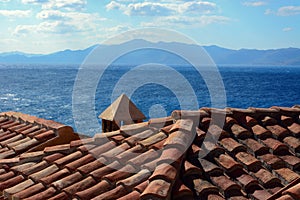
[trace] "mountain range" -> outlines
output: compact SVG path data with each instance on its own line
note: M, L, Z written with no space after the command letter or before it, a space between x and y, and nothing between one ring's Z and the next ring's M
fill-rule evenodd
M300 66L300 49L296 48L288 48L264 50L248 49L242 49L236 50L224 48L215 45L211 46L203 46L203 47L214 61L218 65L232 65L246 66L253 65L270 66ZM86 49L80 50L65 50L45 55L39 54L29 54L18 52L0 53L0 63L5 64L21 64L25 65L29 64L66 65L71 64L80 65L93 49L102 46L100 45L95 45ZM175 64L179 65L184 64L187 62L167 52L159 51L156 49L142 49L142 50L131 52L127 56L123 56L115 62L118 64L140 64L152 62L163 64ZM151 46L163 49L167 45L178 49L195 52L199 51L199 46L195 45L173 42L167 43L163 42L153 43L143 40L133 40L122 44L105 46L112 51L116 48L122 48L123 45L130 45L137 44L142 47L151 44Z

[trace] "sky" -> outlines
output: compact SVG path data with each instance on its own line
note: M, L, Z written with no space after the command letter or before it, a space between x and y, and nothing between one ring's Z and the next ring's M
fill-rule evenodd
M93 45L102 43L111 37L130 30L146 28L165 28L179 32L191 38L201 45L216 45L227 48L236 49L246 48L251 49L270 49L294 47L300 48L300 0L294 0L218 0L203 0L150 0L146 1L134 0L116 0L112 1L104 0L0 0L0 52L6 52L19 51L28 53L43 54L69 49L84 49Z

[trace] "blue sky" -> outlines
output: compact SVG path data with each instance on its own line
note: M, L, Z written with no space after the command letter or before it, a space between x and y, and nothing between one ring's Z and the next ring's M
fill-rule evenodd
M66 49L83 49L95 44L98 44L117 34L133 29L151 27L166 28L178 31L192 38L202 45L216 45L228 48L238 49L242 48L261 49L296 47L300 48L300 0L286 0L282 1L274 0L221 0L217 1L211 0L204 1L194 0L150 0L146 1L132 0L116 0L112 1L104 0L0 0L0 19L1 23L0 30L0 52L21 51L29 53L49 53Z

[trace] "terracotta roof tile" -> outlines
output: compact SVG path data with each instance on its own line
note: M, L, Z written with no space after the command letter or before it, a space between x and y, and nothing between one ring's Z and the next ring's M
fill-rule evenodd
M48 130L45 128L40 128L42 129L38 129L35 131L31 132L26 135L27 136L31 138L35 137L35 136L45 132Z
M82 166L95 160L95 157L90 154L88 154L84 156L71 162L64 166L68 169L74 171L81 166Z
M62 190L62 189L67 187L81 180L84 177L78 172L71 174L67 176L52 183L51 186L55 187L58 190Z
M125 179L131 176L135 173L135 168L133 166L129 165L125 165L125 166L109 174L102 176L102 180L103 179L107 180L113 185L118 181Z
M150 129L146 130L142 132L129 137L125 139L124 138L124 142L126 142L132 146L136 145L137 142L150 137L151 136L157 133L158 131L154 129Z
M177 175L177 169L173 166L171 164L165 163L161 163L163 164L158 165L155 170L151 177L148 179L151 181L157 179L162 179L166 181L171 182L171 181L176 179Z
M34 195L38 193L39 192L43 191L46 188L42 185L44 184L39 183L34 185L33 185L23 190L22 190L19 192L12 195L12 198L17 200L18 199L23 199Z
M78 147L82 145L94 144L93 143L95 142L95 138L83 138L83 139L72 141L71 140L70 145L71 149L73 147Z
M176 200L187 199L185 200L190 200L194 199L192 190L185 185L179 180L177 180L173 188L172 193L173 194L172 199Z
M212 182L220 188L224 196L228 198L228 197L242 195L241 191L241 187L233 181L228 178L229 177L223 176L220 176L216 177L211 177Z
M8 172L0 175L0 181L2 182L7 180L15 176L16 175L15 172L11 171Z
M269 147L272 153L278 155L284 155L288 154L289 149L288 148L285 144L279 141L272 138L267 138L269 139L263 140L262 141L265 145Z
M43 141L47 140L56 136L55 132L53 130L49 130L47 131L42 133L35 136L33 137L36 139L40 141Z
M52 165L40 171L34 173L30 175L29 174L29 178L30 178L37 182L38 181L42 178L52 174L58 171L59 169L60 168L56 165Z
M19 176L16 176L1 182L0 185L0 190L2 191L8 188L12 187L25 180L25 177L21 175L17 175Z
M277 124L273 125L271 125L267 126L267 129L270 130L273 135L273 137L277 138L281 140L287 136L289 135L289 131L281 126Z
M269 153L269 148L257 141L253 139L249 138L250 139L242 140L240 141L242 142L247 146L249 151L254 154L257 155L263 155L267 153Z
M300 175L297 173L288 168L282 168L280 169L274 170L275 174L286 184L290 183L294 180L295 180L300 177Z
M144 147L148 147L165 139L166 137L167 139L167 135L163 132L160 132L148 138L138 142L137 144L139 144L143 146Z
M236 156L237 160L241 162L244 166L245 167L250 171L256 171L261 168L261 162L253 156L251 154L244 152L239 152Z
M64 169L60 170L50 175L44 177L40 179L40 182L44 184L45 185L49 185L54 182L63 178L71 174L69 170L67 169Z
M126 136L131 136L146 130L149 128L148 123L149 122L145 122L143 123L133 124L121 126L120 130L122 133L123 134L128 135Z
M281 183L279 179L275 177L272 173L267 170L263 168L261 169L255 173L253 173L253 174L263 186L268 188L269 187L280 185L280 183Z
M242 168L241 164L237 163L233 158L226 154L221 154L220 156L215 158L216 162L228 172L231 173L237 170L242 169Z
M144 182L150 177L151 173L149 170L145 169L144 169L139 172L125 179L121 180L117 182L117 185L122 185L129 191L136 187L137 186L144 183L147 184L146 186L145 184L143 191L146 188L148 184L148 183ZM139 191L141 191L140 189Z
M44 160L48 162L48 163L52 163L57 160L63 157L64 157L64 155L60 153L55 153L48 156L46 156L42 159Z
M103 193L112 189L113 187L112 185L105 180L103 180L91 187L82 191L76 193L75 196L83 200L89 200Z
M291 132L292 132L294 136L299 138L300 132L300 125L297 123L293 123L292 125L288 126L288 128L290 131Z
M44 150L45 153L68 153L72 152L69 150L71 149L70 144L62 144L64 145L59 145L48 147L47 146Z
M29 141L25 142L11 148L17 153L21 153L24 152L37 145L40 143L39 141L35 139L30 139L32 140L27 140Z
M97 196L91 200L112 200L117 199L127 194L128 193L126 189L121 185L120 185L116 187L115 188L104 193L98 196Z
M31 200L44 199L48 199L54 195L55 195L56 191L57 192L55 188L51 187L49 187L49 188L32 196L30 197L25 198L24 200Z
M225 152L224 148L221 147L213 141L204 141L202 146L205 148L199 153L205 152L205 156L207 154L208 157L218 157L220 155L225 153Z
M283 195L289 195L295 199L300 199L300 183L290 188L283 192Z
M32 132L39 130L41 128L38 126L33 126L28 129L21 131L21 134L26 135Z
M283 139L284 143L288 145L292 151L292 152L296 153L300 153L300 140L297 138L290 136Z
M9 139L5 140L1 142L0 143L1 146L4 146L10 143L12 143L19 140L24 138L24 136L22 135L17 135Z
M171 117L163 117L165 118L160 118L150 119L149 122L148 121L150 127L154 127L159 129L170 125L173 124L173 118Z
M82 156L82 152L78 151L75 152L70 154L55 161L54 162L56 165L60 167L75 160L80 158Z
M291 126L294 122L293 118L289 116L282 115L281 118L281 123L286 127Z
M209 112L208 114L205 110L201 109L203 110L197 110L193 111L187 110L176 110L172 112L172 118L176 120L183 119L189 119L200 118L198 119L209 116Z
M156 179L156 180L151 181L148 186L145 190L141 195L141 199L161 199L161 200L165 199L169 199L170 198L169 194L170 196L171 183L168 182L164 180L160 179Z
M276 200L294 200L294 198L289 195L284 195L279 198Z
M244 139L252 137L251 131L250 133L248 130L237 124L235 124L231 126L231 131L234 135L235 137L240 139Z
M152 149L151 149L147 151L134 158L130 159L127 163L135 167L139 168L139 166L140 166L147 163L151 162L151 161L156 159L157 157L158 159L159 154L158 152Z
M83 165L76 170L84 174L87 174L105 165L103 164L108 162L103 158L99 158L101 159L97 159L84 165Z
M247 150L245 146L239 143L235 140L231 138L226 138L222 139L219 143L226 149L228 153L231 153L231 155L234 155L238 153L239 152L245 152Z
M133 191L128 194L122 197L118 198L118 200L139 200L140 198L140 193L136 191Z
M185 160L182 167L183 169L182 168L183 172L182 171L183 175L184 176L189 176L194 175L199 176L203 174L203 170L189 162L190 161Z
M211 194L219 194L219 189L215 186L213 185L209 182L205 180L198 178L194 179L193 180L193 186L196 193L197 197L203 197L207 196Z
M17 146L21 144L29 142L31 139L32 138L26 137L24 138L19 140L8 144L7 145L8 148L12 149L12 148Z
M207 134L208 134L216 139L219 139L220 140L224 138L230 137L229 133L226 131L225 131L217 125L213 125L215 124L211 125L208 129Z
M29 162L22 164L11 167L10 171L11 170L17 173L20 172L22 172L26 169L35 165L37 163L33 162Z
M272 133L268 130L260 125L256 124L258 125L256 125L252 127L251 128L252 132L253 132L255 137L257 138L264 139L271 137Z
M45 153L42 151L36 151L34 152L30 152L21 154L19 157L20 157L20 161L23 162L36 162L40 161L44 156L45 158Z
M97 183L92 177L88 177L78 182L63 189L63 191L70 195L72 195L79 191L85 190L86 189L96 184Z
M270 196L271 198L271 194L265 190L257 190L251 195L252 197L253 195L254 199L259 200L264 200L269 198Z
M91 172L90 175L95 179L99 181L103 178L102 177L115 171L116 170L118 170L122 168L121 164L117 161L114 161L114 162L108 165L106 165L102 167Z
M5 189L3 192L4 196L7 198L11 198L12 195L17 193L35 184L31 179L27 179L29 180L26 180L8 189Z
M200 164L202 167L205 173L206 173L210 176L218 176L223 174L223 170L219 167L213 163L208 161L205 159L199 159L200 163Z
M282 159L281 160L278 156L271 154L265 154L263 155L258 157L267 168L271 170L272 169L279 169L284 167L285 165Z
M272 117L268 116L265 116L261 121L264 127L265 126L272 126L277 124L277 120Z
M107 160L113 160L115 157L116 156L124 152L130 148L130 145L128 143L124 143L106 152L101 154L101 157L103 157Z
M186 132L191 133L193 131L193 127L194 123L191 119L180 119L179 121L178 119L171 129L170 132L177 131L188 131Z
M90 153L97 158L103 153L109 150L114 148L115 146L116 148L116 143L112 141L111 141L109 142L108 142L104 144L92 149L91 151L90 149Z
M240 175L242 176L237 177L237 179L242 186L245 192L246 191L248 193L252 193L254 190L258 188L259 182L251 176L250 175L245 173L245 174Z
M285 161L288 167L294 171L299 171L300 169L300 158L294 156L288 155L284 156L281 156L280 158Z
M69 198L68 194L64 193L66 192L62 192L48 199L49 200L68 200Z

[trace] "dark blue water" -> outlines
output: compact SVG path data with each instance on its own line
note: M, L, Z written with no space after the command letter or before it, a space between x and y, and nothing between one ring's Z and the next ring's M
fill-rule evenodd
M73 67L36 67L4 66L0 66L0 112L9 111L17 111L37 116L42 118L51 119L74 127L74 123L72 113L72 97L73 87L78 70ZM229 107L247 108L248 107L269 107L274 105L283 106L292 106L296 104L300 104L300 67L220 67L219 69L225 86L227 105ZM163 86L153 83L141 85L130 97L148 118L151 113L150 111L153 106L158 104L164 108L165 112L152 113L152 116L169 115L174 109L181 109L181 105L173 91ZM121 76L130 70L125 67L113 67L106 71L98 86L96 94L96 113L99 114L111 103L111 93ZM199 74L191 68L177 68L176 70L186 78L193 88L197 97L199 107L212 106L209 92L204 81ZM177 88L184 94L186 89L178 82ZM173 78L162 72L160 77L171 80ZM175 85L177 80L173 80ZM185 106L189 106L187 101Z

